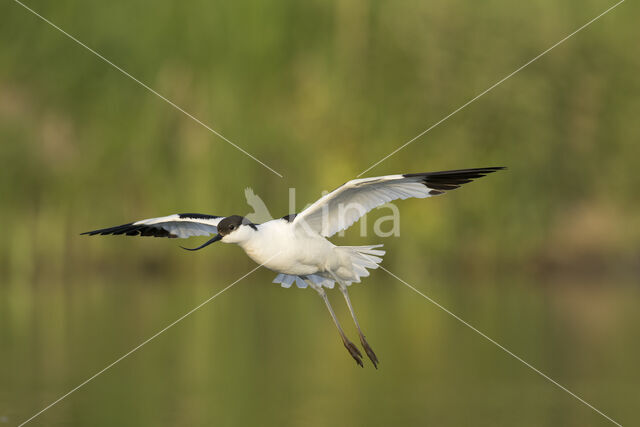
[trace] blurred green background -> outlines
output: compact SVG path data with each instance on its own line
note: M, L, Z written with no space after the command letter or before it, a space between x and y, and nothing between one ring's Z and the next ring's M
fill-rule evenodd
M511 2L505 1L266 1L262 0L167 2L31 1L27 4L284 175L276 176L16 4L7 0L0 5L0 213L4 227L0 241L0 425L18 424L254 267L237 246L217 245L193 254L180 250L175 239L87 238L79 232L177 212L248 214L243 189L250 185L276 217L288 213L288 189L295 186L298 208L348 180L615 3L597 0ZM333 242L340 244L386 244L384 266L624 425L640 423L640 330L640 245L639 185L640 102L638 4L626 2L371 171L371 175L504 165L510 168L436 199L401 201L401 236L382 240L370 233L377 211L368 218L369 237L358 237L358 227ZM321 300L311 290L284 290L271 283L273 273L261 269L33 421L33 425L151 426L502 425L607 426L609 422L380 270L350 290L362 326L382 362L380 370L358 368L344 350ZM330 295L350 337L357 337L339 295Z

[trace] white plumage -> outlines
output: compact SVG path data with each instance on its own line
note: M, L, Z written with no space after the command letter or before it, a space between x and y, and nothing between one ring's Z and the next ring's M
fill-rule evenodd
M354 344L347 339L329 303L324 288L332 289L338 283L358 329L361 342L368 356L377 368L378 359L366 340L359 326L347 292L347 287L369 275L369 270L378 268L386 251L379 249L382 244L363 246L337 246L326 239L349 227L370 210L397 199L424 198L442 194L470 181L504 168L492 167L427 173L392 175L352 180L321 198L300 213L257 224L237 215L226 217L201 214L176 214L163 217L147 219L114 227L91 231L83 234L96 235L131 235L184 238L216 234L213 238L193 250L201 249L219 240L225 243L236 243L256 262L278 273L273 282L289 289L295 283L298 288L312 287L322 296L337 326L344 344L354 359L362 366L362 355Z
M88 235L117 235L166 237L175 238L186 238L194 236L207 236L218 232L217 225L224 217L211 215L199 214L176 214L162 217L146 219L118 226L81 233Z
M308 228L311 232L315 232L325 237L330 237L340 231L347 229L361 217L374 208L397 199L418 198L429 197L434 190L422 183L419 177L407 177L403 175L390 175L386 176L360 179L350 181L328 194L322 197L298 215L293 222L294 226Z

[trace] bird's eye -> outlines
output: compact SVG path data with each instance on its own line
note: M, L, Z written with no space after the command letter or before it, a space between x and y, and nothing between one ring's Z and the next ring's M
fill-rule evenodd
M230 228L232 230L236 229L235 228L235 225L231 225Z

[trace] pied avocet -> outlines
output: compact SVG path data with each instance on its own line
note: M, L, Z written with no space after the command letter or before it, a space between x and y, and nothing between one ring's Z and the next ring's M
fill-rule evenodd
M385 252L379 248L384 245L354 246L336 246L327 239L336 233L349 227L361 217L374 208L397 199L424 198L443 194L475 179L504 168L500 167L489 167L425 173L400 174L352 180L324 196L298 214L292 214L260 224L255 224L238 215L222 216L199 214L176 214L83 233L90 235L112 235L147 236L180 238L216 234L213 238L196 248L187 250L197 250L217 241L238 244L252 260L278 273L274 282L288 288L295 282L299 288L311 287L318 292L323 299L337 327L345 347L360 366L363 366L362 355L356 346L346 337L325 293L325 288L333 289L336 282L345 299L359 333L360 341L367 355L377 369L378 359L367 341L359 325L346 288L369 275L368 269L376 269Z

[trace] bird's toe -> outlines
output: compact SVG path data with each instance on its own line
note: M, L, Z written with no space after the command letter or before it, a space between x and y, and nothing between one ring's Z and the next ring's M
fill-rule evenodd
M377 365L379 361L376 355L373 350L364 337L365 336L360 336L361 343L367 355L374 365L374 366L377 370Z
M358 349L353 343L349 341L345 341L344 344L345 348L346 348L357 363L359 366L363 367L362 355L360 351Z

